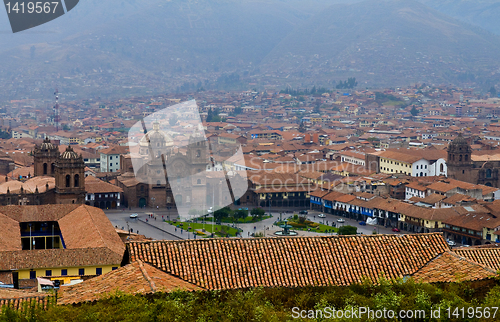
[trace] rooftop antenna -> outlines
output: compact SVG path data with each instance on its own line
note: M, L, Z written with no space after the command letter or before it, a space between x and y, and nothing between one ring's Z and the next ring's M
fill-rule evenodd
M54 123L56 127L56 132L59 131L59 121L60 123L59 112L58 95L59 93L57 88L56 87L54 94L55 98L54 115Z

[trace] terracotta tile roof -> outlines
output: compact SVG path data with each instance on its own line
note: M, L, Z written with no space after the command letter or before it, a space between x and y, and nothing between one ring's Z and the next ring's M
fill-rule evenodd
M431 194L426 197L422 199L422 202L429 204L433 204L432 205L437 203L440 201L441 201L447 197L439 194Z
M451 205L457 204L461 202L472 202L476 201L476 199L469 196L458 193L455 194L441 201L444 203L447 204L453 204Z
M170 292L177 289L190 291L201 290L201 288L164 272L156 268L141 261L136 261L132 263L103 275L92 278L81 283L69 286L62 286L59 293L58 304L71 304L98 300L107 294L111 295L116 292L122 292L128 294L148 294L158 292Z
M47 268L87 266L112 265L117 265L121 263L123 256L113 252L109 248L99 248L62 249L35 250L0 251L0 270L12 270L38 268Z
M38 297L46 297L50 294L46 293L30 292L30 291L14 289L0 288L0 299L15 299L19 298Z
M0 219L2 223L0 237L0 270L5 270L27 268L58 267L66 266L67 267L97 265L108 265L121 263L122 258L125 250L125 246L102 210L94 207L83 205L42 205L40 206L6 206L0 207ZM32 250L22 250L19 222L46 222L54 221L58 222L66 249Z
M96 178L92 176L89 176L85 177L85 189L87 193L123 193L123 189L117 186L108 183Z
M32 304L36 304L37 307L41 307L45 308L51 303L55 303L55 298L51 295L47 293L40 293L14 289L10 289L0 288L0 313L3 306L9 306L14 309L23 309L23 306L27 304L26 302Z
M469 213L458 215L460 216L454 216L448 219L443 221L443 223L459 227L477 231L482 231L486 227L492 229L500 226L500 219L488 213L484 213L468 212ZM458 210L462 207L455 207L454 210Z
M312 285L347 285L360 282L366 277L376 281L382 272L388 278L401 277L415 273L429 261L450 248L440 233L401 235L349 236L245 239L222 239L175 241L129 242L127 247L131 261L141 260L186 281L208 289L232 289L261 286L266 287L298 287Z
M500 271L500 248L478 248L470 247L466 248L456 249L454 252L461 256L470 260L476 262L492 269L496 271Z
M438 255L413 274L414 279L419 282L433 283L440 282L456 282L482 280L495 277L497 275L495 270L473 261L451 251L447 251Z

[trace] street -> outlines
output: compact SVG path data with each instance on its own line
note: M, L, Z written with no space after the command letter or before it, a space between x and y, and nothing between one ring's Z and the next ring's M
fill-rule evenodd
M144 209L137 208L130 210L105 210L105 214L114 226L123 230L131 229L135 232L155 240L168 240L191 239L195 238L193 234L184 230L178 229L162 220L166 220L175 219L175 212L162 209L153 212L153 209ZM371 235L375 228L379 234L398 234L394 232L390 228L386 228L381 226L361 226L357 221L350 219L330 214L325 214L325 219L317 216L321 213L317 211L309 211L306 216L308 220L319 223L331 225L334 221L337 228L343 225L350 225L357 228L357 232L367 235ZM280 220L280 213L271 211L272 217L256 223L234 224L237 228L242 229L241 238L249 238L254 233L259 233L263 234L267 237L275 236L274 232L283 230L281 228L273 225L275 222ZM323 234L319 233L298 231L299 236L325 236L331 234ZM281 215L283 220L293 215L293 212ZM138 214L138 218L130 218L130 214ZM337 222L338 218L342 218L346 221L342 223ZM147 214L153 213L156 218L150 218ZM210 223L207 222L207 231L210 231ZM226 225L233 226L233 224L224 224Z

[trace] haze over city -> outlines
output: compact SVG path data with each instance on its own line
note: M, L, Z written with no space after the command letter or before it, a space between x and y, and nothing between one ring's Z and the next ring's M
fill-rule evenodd
M500 123L500 62L500 1L396 0L383 1L321 0L169 0L69 0L42 2L4 0L6 11L0 10L0 280L0 319L49 321L74 319L169 321L321 321L332 318L360 320L497 321L500 260Z

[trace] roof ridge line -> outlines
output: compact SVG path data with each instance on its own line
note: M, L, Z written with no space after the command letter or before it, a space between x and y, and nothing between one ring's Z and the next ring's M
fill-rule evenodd
M141 271L141 272L148 283L150 287L152 292L156 292L157 288L156 285L149 275L146 271L144 266L144 262L140 261L142 260L137 260L137 262Z
M103 238L100 230L95 223L94 217L92 215L86 206L86 205L83 204L78 207L76 207L73 211L81 207L83 207L91 219L95 229L98 233L100 237L101 240L107 249L108 249L114 253L114 251L109 246Z

